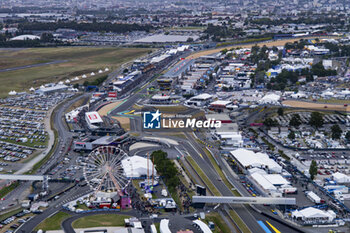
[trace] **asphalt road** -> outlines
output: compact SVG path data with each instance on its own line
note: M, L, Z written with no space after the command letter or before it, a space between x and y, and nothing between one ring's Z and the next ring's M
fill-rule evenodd
M64 115L66 110L74 103L79 100L88 96L90 94L86 93L85 94L75 97L65 102L57 109L56 109L54 117L54 128L57 130L59 143L55 150L50 159L46 164L42 166L38 172L40 174L45 174L54 164L58 162L61 158L60 150L66 150L70 141L72 137L72 134L67 127L66 123L64 121Z
M17 232L22 233L31 233L35 228L38 225L47 218L53 215L62 210L62 205L79 197L90 192L89 188L87 187L82 187L76 186L76 187L67 192L67 193L56 200L51 202L49 207L42 213L36 215L28 221L20 226L17 231Z

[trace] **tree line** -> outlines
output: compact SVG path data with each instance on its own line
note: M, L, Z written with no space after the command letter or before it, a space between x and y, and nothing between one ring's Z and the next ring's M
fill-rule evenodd
M108 22L101 22L83 23L71 22L59 21L57 22L44 23L42 22L27 22L19 24L19 29L26 31L54 31L60 28L66 28L73 29L78 31L99 32L103 32L101 31L107 32L124 33L134 31L144 31L148 32L153 29L153 26L149 25L127 24L116 24Z

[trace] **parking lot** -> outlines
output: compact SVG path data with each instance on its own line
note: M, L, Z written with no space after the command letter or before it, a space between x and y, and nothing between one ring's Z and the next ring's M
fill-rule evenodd
M276 120L282 126L289 126L289 123L293 115L294 114L299 114L302 124L308 124L309 121L311 116L311 112L293 112L293 113L285 114L282 116L276 116L272 118ZM345 124L347 120L345 116L337 114L326 114L323 116L324 122L324 124Z
M10 97L4 99L0 99L0 106L14 107L18 108L27 109L46 111L47 111L52 107L56 105L65 99L73 96L75 94L71 93L53 93L49 95L44 95L32 94L24 93L26 94L22 94Z
M292 113L285 114L282 116L276 116L271 119L278 121L276 122L285 128L278 130L270 130L269 134L274 140L279 142L286 146L303 149L315 148L320 149L327 149L332 148L341 149L345 149L349 147L348 142L342 136L338 139L332 138L332 126L338 125L342 131L344 135L349 129L349 121L346 116L341 115L337 114L323 114L323 126L316 129L308 124L311 117L311 112L294 112ZM298 115L300 120L301 125L297 127L290 126L290 122L294 115ZM294 132L293 133L294 137L290 137L290 133ZM340 157L338 158L344 159L344 157ZM331 158L331 155L326 158Z
M33 155L38 150L42 150L47 146L48 138L48 131L46 133L44 121L48 116L48 110L63 100L72 96L72 93L55 93L48 95L29 94L25 93L3 99L0 99L0 172L5 172L5 167L7 168L7 172L11 173L13 169L19 168L15 162L21 162Z

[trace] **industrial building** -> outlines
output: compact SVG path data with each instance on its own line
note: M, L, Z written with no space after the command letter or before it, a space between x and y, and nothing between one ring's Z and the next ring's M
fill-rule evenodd
M43 95L45 94L46 95L51 94L55 92L57 92L64 91L68 89L68 86L67 86L63 84L57 84L57 85L46 87L41 87L35 91L35 93Z
M209 94L205 93L198 95L190 98L190 99L185 102L185 104L189 106L202 107L208 105L212 100L213 96Z
M86 112L85 115L85 119L90 130L91 129L96 129L100 127L103 122L103 121L98 112Z
M88 137L81 140L75 140L73 143L73 149L76 151L85 150L90 151L100 146L115 145L121 144L122 143L129 139L129 135L127 133L122 135L116 136L105 136L101 137L95 136Z
M322 210L312 207L310 207L300 210L296 210L292 212L292 218L295 220L303 221L304 223L315 224L319 224L332 223L336 217L336 215L334 211L330 210L326 211Z

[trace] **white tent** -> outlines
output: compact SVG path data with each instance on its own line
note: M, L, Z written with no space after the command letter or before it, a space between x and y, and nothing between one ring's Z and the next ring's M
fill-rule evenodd
M137 156L128 157L128 158L121 161L126 176L129 177L138 177L147 175L147 158L142 157L138 156ZM148 170L150 175L152 174L153 166L153 164L151 160L149 160L148 163ZM156 176L156 169L154 172Z
M160 232L163 233L171 233L169 226L169 220L167 219L162 219L160 222Z
M101 70L99 70L98 73L103 73L103 71Z
M270 93L272 94L267 94L261 99L259 101L260 104L270 104L279 105L280 95L274 94L276 93Z
M93 72L92 71L90 75L93 76L96 74Z
M82 78L84 78L84 79L88 77L84 74L83 76L82 74Z
M27 34L29 35L22 35L11 38L10 41L18 41L33 40L39 40L40 38L39 36L31 35Z
M316 221L327 222L331 222L336 218L336 214L332 210L324 211L313 207L309 207L301 210L296 210L292 212L292 217L297 219L298 218L305 221L313 221L318 222Z
M68 79L64 82L66 83L70 83L70 80Z
M8 93L10 95L16 95L17 93L17 92L13 90Z
M63 81L59 81L58 84L59 85L63 85L64 84Z
M32 87L28 90L32 92L36 90Z
M330 91L326 91L322 93L321 96L324 97L333 97L334 95L334 93Z
M248 168L252 168L254 167L268 169L270 172L275 173L281 173L282 171L282 167L276 162L272 159L270 159L268 155L266 153L262 153L260 152L256 153L250 150L249 150L241 148L230 152L237 162L239 162L243 167Z
M306 94L302 92L297 92L299 93L292 94L291 97L296 99L301 98L307 98Z
M344 174L339 172L337 172L332 175L333 180L337 182L338 183L350 183L350 176Z
M105 71L109 71L109 67L108 69L106 66Z
M79 79L80 78L76 77L75 76L74 81L78 81Z

